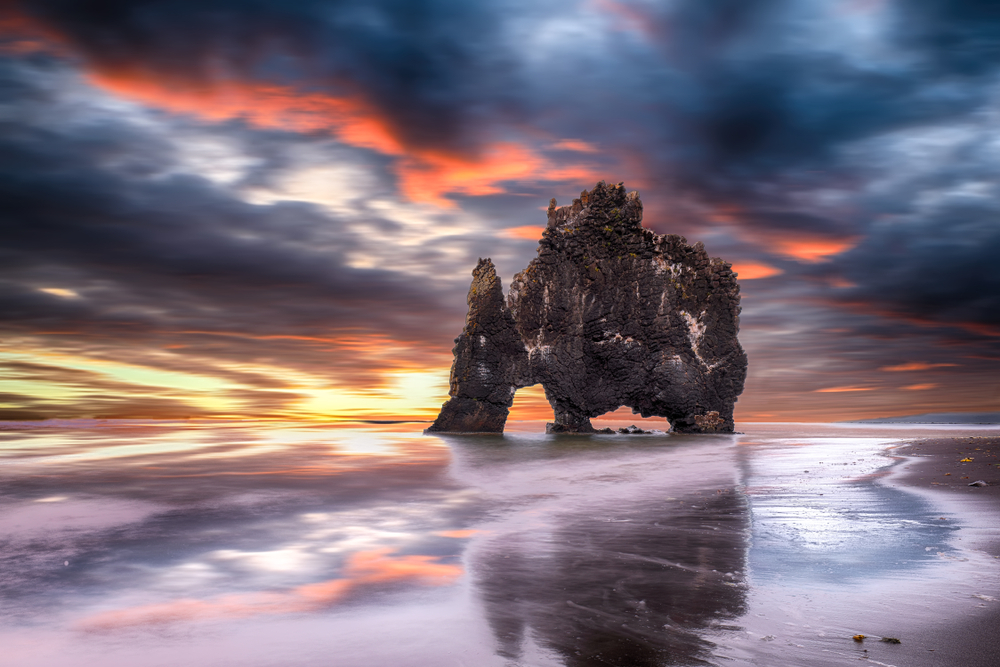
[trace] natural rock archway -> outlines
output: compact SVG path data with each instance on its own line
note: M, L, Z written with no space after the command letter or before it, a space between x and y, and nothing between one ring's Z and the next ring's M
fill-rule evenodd
M733 406L743 389L748 360L737 339L740 307L739 287L729 263L708 256L700 242L689 246L681 236L657 235L641 226L642 204L636 192L602 182L568 206L557 208L553 198L536 259L514 277L507 300L490 259L481 260L473 273L466 326L455 344L449 396L430 432L502 432L516 388L542 383L556 419L547 429L554 432L594 432L589 419L626 405L644 417L663 416L680 432L733 432Z

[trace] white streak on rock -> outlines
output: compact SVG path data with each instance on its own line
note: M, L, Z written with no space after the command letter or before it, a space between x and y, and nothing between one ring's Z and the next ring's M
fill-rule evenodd
M706 327L701 319L706 314L703 310L698 317L694 317L689 313L683 310L678 312L685 320L688 326L688 335L691 346L695 356L704 366L710 370L714 369L719 364L708 364L702 357L700 353L699 347L706 331Z

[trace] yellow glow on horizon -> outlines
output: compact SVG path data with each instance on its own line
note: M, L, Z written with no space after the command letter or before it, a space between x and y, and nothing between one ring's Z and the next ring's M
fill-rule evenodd
M302 389L298 390L311 396L299 406L303 413L319 418L328 417L344 417L352 414L375 415L394 415L433 416L448 397L448 370L444 369L393 371L386 374L388 380L385 386L376 390L356 390L345 387Z
M152 397L182 399L197 398L197 406L224 413L233 411L236 405L219 395L219 391L238 386L229 381L205 375L158 369L150 367L39 350L26 350L18 352L0 353L0 361L31 363L40 363L56 367L93 373L95 387L87 386L84 377L77 383L62 382L41 377L37 379L0 379L0 389L14 393L19 393L49 400L66 401L103 391L98 384L102 381L117 381L135 386L135 397ZM151 389L149 394L142 393L143 386Z
M389 419L431 419L448 396L448 367L426 367L442 360L430 349L421 354L398 354L399 344L386 340L387 345L376 345L367 337L267 336L258 338L297 342L307 345L338 345L340 354L370 356L374 366L359 386L349 378L331 377L327 369L312 369L278 365L272 362L242 362L174 353L161 347L118 361L47 347L48 338L0 346L0 392L10 396L0 404L5 409L24 409L18 396L28 396L40 401L35 410L49 416L88 417L110 414L125 418L134 410L139 418L173 418L178 416L222 418L287 419L314 421L340 421L360 418ZM3 363L32 365L3 370ZM267 378L275 380L270 387Z

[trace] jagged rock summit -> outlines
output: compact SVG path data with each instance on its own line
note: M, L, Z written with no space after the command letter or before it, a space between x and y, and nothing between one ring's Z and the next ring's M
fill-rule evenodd
M557 207L553 198L536 258L514 278L507 298L490 259L479 259L468 297L469 310L464 330L455 345L449 399L428 432L502 433L516 389L541 383L556 416L549 432L594 432L590 419L626 405L644 417L664 416L678 432L733 432L733 406L743 389L748 361L737 339L740 308L739 286L729 263L708 256L700 242L690 246L682 236L656 234L641 226L642 205L637 192L626 193L623 184L609 185L602 181L568 206Z

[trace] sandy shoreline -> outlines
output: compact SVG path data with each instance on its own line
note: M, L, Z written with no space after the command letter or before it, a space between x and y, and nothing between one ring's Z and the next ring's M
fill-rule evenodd
M932 438L917 440L892 449L891 454L908 457L893 476L893 482L925 491L947 503L950 519L964 524L961 532L964 549L984 552L995 558L1000 557L1000 436L974 436L970 437ZM960 618L940 618L928 632L925 628L916 642L907 642L898 647L896 665L962 665L966 667L990 667L1000 664L1000 600L984 600L981 607ZM986 482L987 487L969 487L970 483L979 480Z
M907 486L946 492L965 503L968 512L982 512L1000 515L1000 436L974 436L973 437L933 438L918 440L893 449L892 453L904 456L909 459L899 470L897 481ZM981 543L975 546L994 556L1000 556L1000 521L996 521L997 531L991 535L978 536ZM989 485L985 487L973 487L968 484L976 481L984 481Z

